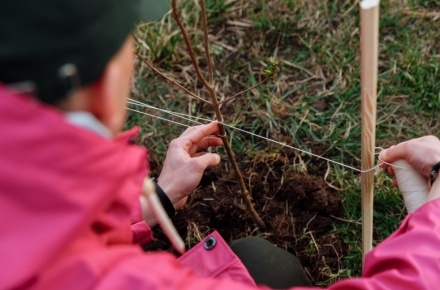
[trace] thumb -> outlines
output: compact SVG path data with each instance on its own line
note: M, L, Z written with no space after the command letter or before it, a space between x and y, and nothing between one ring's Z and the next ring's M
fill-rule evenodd
M400 145L400 144L396 146L392 146L380 152L379 155L380 160L381 160L388 163L392 163L397 160L401 159L405 159L404 153Z

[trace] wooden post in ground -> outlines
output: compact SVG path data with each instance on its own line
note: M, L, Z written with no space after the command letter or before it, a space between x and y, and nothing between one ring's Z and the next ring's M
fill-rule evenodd
M375 140L376 130L376 114L377 92L378 54L379 8L379 0L363 0L360 5L361 15L361 27L360 31L361 43L361 95L362 99L361 103L362 125L361 137L362 141L361 154L362 170L367 170L374 167ZM362 172L361 178L362 212L362 241L363 261L366 254L372 249L373 224L373 205L374 183L374 170L366 172Z

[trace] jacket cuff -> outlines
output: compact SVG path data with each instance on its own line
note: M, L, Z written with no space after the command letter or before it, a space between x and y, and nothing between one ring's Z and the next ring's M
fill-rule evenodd
M153 240L153 236L151 228L148 225L145 221L139 221L139 222L132 224L131 227L133 234L133 242L134 244L138 244L142 246L152 241Z

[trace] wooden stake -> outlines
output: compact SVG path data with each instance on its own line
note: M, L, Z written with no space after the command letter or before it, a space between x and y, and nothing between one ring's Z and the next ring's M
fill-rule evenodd
M148 177L145 177L143 185L143 193L147 200L150 207L158 222L167 237L176 250L182 255L185 251L185 245L182 239L179 235L171 220L170 220L160 202L156 192L155 187L152 180Z
M379 2L379 0L365 0L360 3L361 13L361 28L360 32L361 42L361 93L362 99L361 103L362 121L362 130L361 134L362 144L361 154L362 170L367 170L374 167L375 140L376 130L377 77L378 69ZM374 170L367 171L361 174L362 196L362 240L363 260L364 260L366 253L372 249L373 221L373 204Z

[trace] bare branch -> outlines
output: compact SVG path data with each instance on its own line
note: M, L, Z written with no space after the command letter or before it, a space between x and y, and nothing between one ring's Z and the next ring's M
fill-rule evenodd
M404 14L416 16L425 17L440 17L440 12L424 11L417 11L403 10L402 13Z
M219 101L219 105L227 102L230 101L243 94L261 85L268 81L268 78L265 78L260 82L253 86L238 93L233 96L226 99L220 102Z
M205 0L201 0L202 15L203 23L204 41L204 45L208 68L210 79L210 83L213 87L214 85L214 70L212 60L210 53L209 45L209 41L208 36L209 38L208 32L207 15L206 13Z
M186 45L195 70L197 75L199 79L208 90L212 87L208 84L208 83L204 77L201 72L197 61L193 50L187 33L186 30L183 25L178 14L176 2L176 0L172 0L172 10L174 18L179 27L180 30L182 34Z
M224 146L232 166L236 174L241 190L241 194L250 213L254 218L256 222L261 229L265 229L265 225L254 208L252 202L252 198L244 183L243 176L237 164L232 148L226 135L226 131L224 125L222 124L223 120L214 86L209 84L203 76L201 72L194 54L194 52L191 46L189 38L177 12L176 0L172 0L172 9L174 18L178 25L185 41L187 49L198 77L211 96L212 102L211 104L216 115L216 117L219 122L219 130L222 137L223 143ZM201 0L203 12L203 27L205 38L204 42L205 46L205 50L210 71L210 76L213 83L213 69L211 59L209 52L207 25L205 6L204 0Z
M144 58L137 52L136 51L136 55L149 67L156 73L174 85L178 87L187 93L194 98L198 100L206 103L212 105L212 103L196 95L192 92L187 89L175 81L165 75L157 69Z

